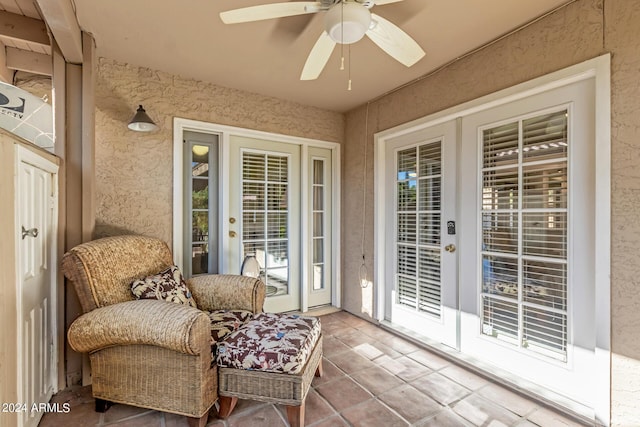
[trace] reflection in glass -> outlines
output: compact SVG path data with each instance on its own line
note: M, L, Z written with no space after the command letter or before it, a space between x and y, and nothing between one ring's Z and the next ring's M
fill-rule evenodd
M441 317L441 279L440 274L441 266L440 251L442 220L441 205L442 193L442 141L435 141L399 151L397 157L396 208L396 228L397 254L396 261L397 303L411 309L437 317Z
M484 130L482 136L483 167L482 172L482 279L483 309L482 332L539 354L563 361L567 361L567 299L568 224L567 219L568 197L568 110L549 113Z
M209 256L208 244L193 244L192 249L192 274L195 275L200 274L204 274L208 272L208 254Z
M314 265L313 268L312 282L313 284L313 290L320 290L324 289L324 266L322 265Z
M244 152L242 158L242 178L242 236L245 255L254 254L261 269L261 277L267 286L267 296L283 295L288 293L289 256L288 252L289 236L289 216L288 196L289 186L288 182L289 164L287 156L269 155L260 153Z

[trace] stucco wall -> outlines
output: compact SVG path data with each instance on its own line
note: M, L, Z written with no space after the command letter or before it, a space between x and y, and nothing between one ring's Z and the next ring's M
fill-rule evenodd
M344 138L344 115L256 94L222 87L162 72L100 58L96 88L96 237L129 232L139 233L160 238L170 243L172 238L173 118L177 117L289 135L339 142ZM158 131L146 134L128 130L127 124L133 115L138 104L142 104L150 116L160 127Z
M371 277L374 268L373 257L373 134L378 132L572 65L608 52L612 53L612 248L611 282L612 290L612 425L625 426L640 425L640 278L640 262L636 259L640 249L640 219L637 214L640 209L640 137L640 0L579 0L525 28L500 40L436 73L369 104L366 120L367 105L348 112L343 155L343 212L361 212L363 185L363 160L367 149L366 204L363 215L342 215L342 249L343 307L354 313L367 317L373 305L372 290L361 290L358 274L361 261L362 221L365 220L365 253ZM365 122L369 123L365 139Z

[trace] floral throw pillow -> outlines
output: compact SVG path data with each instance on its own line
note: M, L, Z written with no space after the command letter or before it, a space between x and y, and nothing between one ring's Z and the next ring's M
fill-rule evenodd
M196 308L196 304L178 267L173 265L157 274L149 276L143 279L136 280L132 283L131 288L132 292L137 299L154 299L173 302L188 305Z

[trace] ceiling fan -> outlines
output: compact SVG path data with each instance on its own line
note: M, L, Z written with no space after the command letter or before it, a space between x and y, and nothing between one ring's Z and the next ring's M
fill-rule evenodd
M302 1L266 4L232 10L220 13L220 17L225 24L241 23L321 12L325 12L325 29L310 52L301 74L300 80L314 80L320 75L337 44L352 44L367 36L384 51L398 61L408 67L412 66L426 54L415 40L394 24L378 15L371 13L370 9L377 5L384 5L399 2L403 0L321 0L319 1Z

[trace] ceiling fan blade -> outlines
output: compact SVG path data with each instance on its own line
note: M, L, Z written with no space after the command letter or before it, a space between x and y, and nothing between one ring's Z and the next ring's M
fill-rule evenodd
M394 3L399 2L404 0L376 0L374 1L375 5L382 5Z
M425 54L424 50L420 47L414 39L394 24L387 20L375 14L371 14L372 22L376 25L367 31L366 35L385 52L401 63L408 67L412 66L422 58Z
M324 30L312 49L307 59L301 75L300 80L313 80L318 78L329 59L333 51L336 44Z
M250 22L276 18L320 12L322 4L319 2L310 2L300 1L296 2L275 3L236 9L220 13L220 17L225 24L230 24Z

